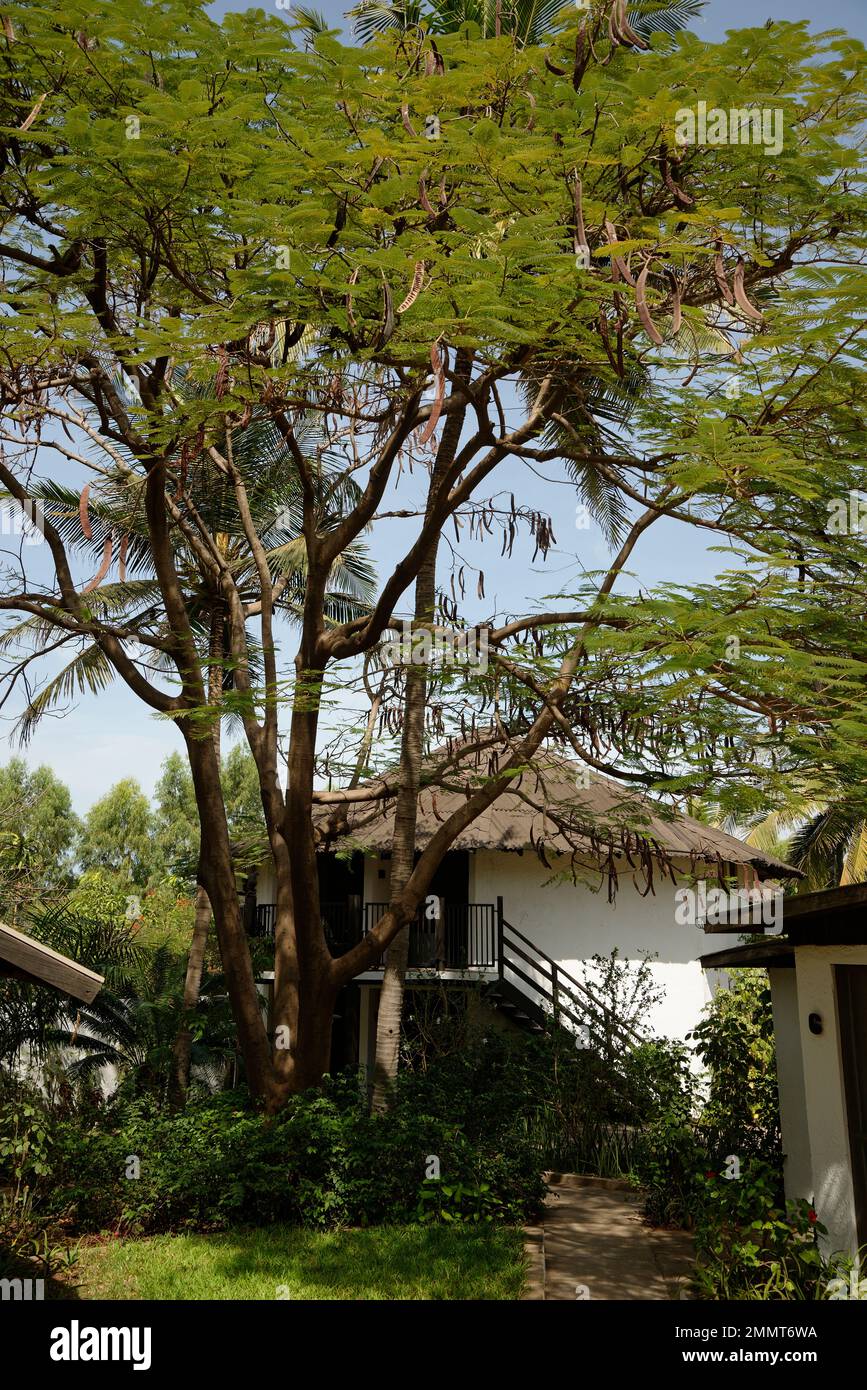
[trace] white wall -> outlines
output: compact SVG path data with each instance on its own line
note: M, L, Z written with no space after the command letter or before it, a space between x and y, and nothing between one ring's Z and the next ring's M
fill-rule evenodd
M802 946L795 950L800 1039L803 1061L806 1108L812 1168L814 1206L822 1223L828 1228L827 1251L857 1251L854 1199L834 972L835 965L867 965L867 946ZM811 1013L820 1014L823 1027L820 1035L809 1032L808 1020Z
M653 979L665 990L665 997L647 1019L656 1034L681 1039L697 1023L712 994L711 984L696 957L710 948L706 934L698 927L675 923L674 883L659 879L654 893L642 898L627 864L620 866L619 887L613 903L609 905L606 885L595 893L590 885L561 881L549 882L551 875L534 853L479 851L470 856L470 898L477 902L495 902L498 895L503 897L505 919L571 973L581 979L581 965L595 954L607 956L616 945L622 959L638 962L643 951L657 957L652 963Z
M796 972L794 968L775 968L768 971L772 997L773 1020L784 1166L785 1195L790 1201L802 1198L812 1201L814 1183L810 1148L801 1039Z
M674 883L659 878L655 893L642 898L628 865L619 865L619 887L613 904L608 903L606 886L595 893L590 885L561 881L549 882L551 874L531 851L517 852L478 851L470 854L470 902L493 903L502 895L506 920L567 970L581 978L581 965L595 954L607 956L616 945L622 959L638 962L643 951L657 958L651 963L654 979L666 993L648 1019L652 1031L661 1036L681 1039L694 1027L717 985L716 972L709 978L698 963L698 956L712 947L701 928L675 922ZM387 902L390 894L389 862L371 854L365 858L364 901ZM265 866L259 872L257 899L260 903L274 901L273 873Z

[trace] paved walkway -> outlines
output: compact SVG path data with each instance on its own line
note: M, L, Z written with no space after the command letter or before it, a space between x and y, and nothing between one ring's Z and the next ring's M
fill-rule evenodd
M686 1293L693 1252L691 1238L684 1232L655 1230L644 1224L640 1217L641 1198L624 1183L567 1174L551 1176L543 1227L527 1233L529 1275L526 1299L673 1300Z

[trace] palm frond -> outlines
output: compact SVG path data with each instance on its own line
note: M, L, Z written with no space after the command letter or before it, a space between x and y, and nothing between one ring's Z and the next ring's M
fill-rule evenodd
M628 15L630 26L648 42L652 34L659 33L672 37L687 27L692 20L699 17L707 0L678 0L674 3L649 3L645 0L639 9L630 11Z
M794 832L789 847L789 862L804 872L805 877L801 889L816 890L839 885L846 859L854 837L860 834L863 827L863 812L860 808L840 802L826 808Z

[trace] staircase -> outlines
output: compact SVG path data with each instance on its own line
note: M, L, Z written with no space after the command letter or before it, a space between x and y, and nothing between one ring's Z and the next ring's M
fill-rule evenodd
M490 1005L527 1031L540 1033L552 1023L572 1033L578 1048L597 1047L607 1056L613 1056L638 1044L641 1036L631 1027L615 1020L610 1010L587 985L580 982L503 918L501 898L497 905L497 978L486 987L483 996Z

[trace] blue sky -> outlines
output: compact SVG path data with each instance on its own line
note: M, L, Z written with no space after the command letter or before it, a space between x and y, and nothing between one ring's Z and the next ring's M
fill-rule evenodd
M58 718L45 719L24 754L31 763L48 763L71 788L76 808L82 812L122 776L134 776L151 793L163 758L182 744L174 728L155 718L119 683L101 696L83 699ZM530 563L534 547L524 532L510 561L500 561L498 543L478 555L486 574L486 599L469 616L482 619L497 610L525 611L545 595L569 590L570 581L586 569L597 569L606 563L607 551L597 531L575 529L575 496L571 488L535 479L528 491L527 475L513 464L496 475L496 489L514 490L522 501L552 515L558 544L545 562ZM842 28L867 41L867 0L826 0L820 5L802 0L709 0L703 17L693 25L698 35L715 42L728 30L764 23L768 19L808 20L814 29ZM648 533L634 561L641 584L703 580L725 566L723 556L709 555L703 534L673 522L661 522ZM388 534L378 539L374 557L384 571L399 550L402 523L392 521ZM7 708L0 716L0 763L17 750L7 737L15 712ZM347 0L310 0L337 25L343 24ZM276 6L253 6L218 0L210 7L214 15L256 7L275 14ZM69 477L71 485L80 486L82 479Z

